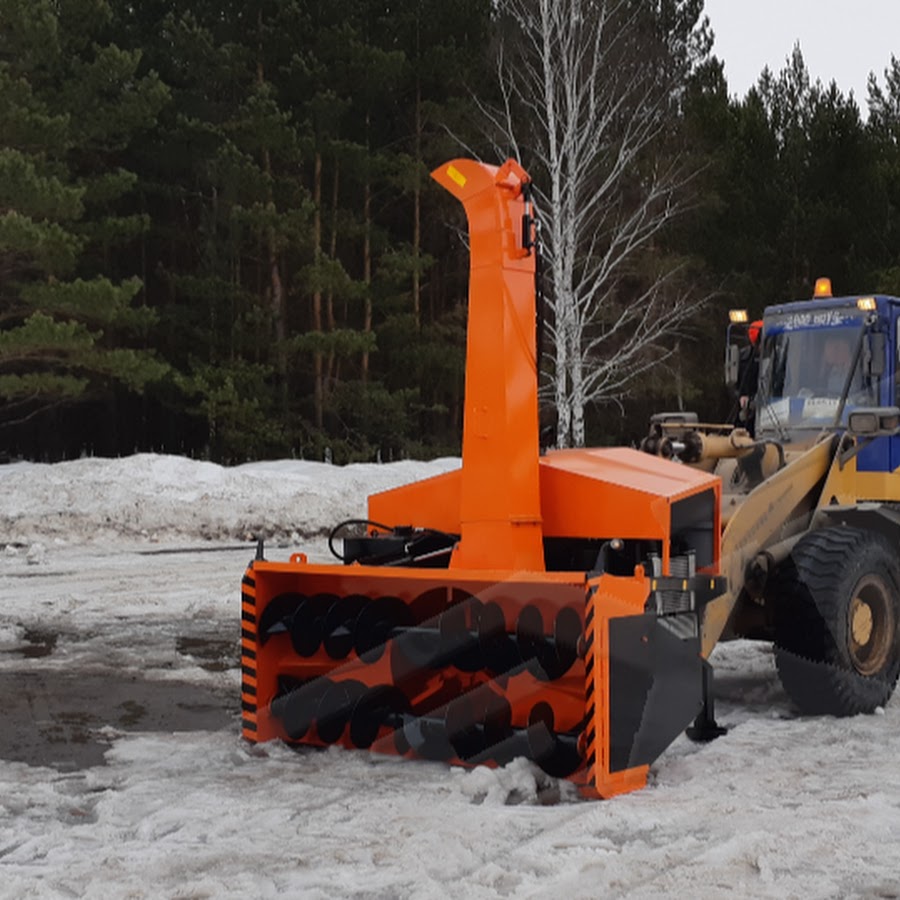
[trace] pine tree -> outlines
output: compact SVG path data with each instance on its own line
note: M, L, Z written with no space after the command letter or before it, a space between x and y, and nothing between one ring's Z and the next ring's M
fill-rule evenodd
M303 178L302 142L295 116L283 103L276 85L293 53L292 34L303 34L301 3L262 3L137 3L119 11L121 29L135 45L142 45L172 91L172 103L161 118L159 128L134 156L154 226L144 242L152 304L158 309L165 336L164 352L178 372L180 395L171 400L184 430L192 419L202 419L205 451L220 460L289 453L297 430L289 370L291 298L296 269L309 252L311 204Z
M0 149L0 397L4 402L0 425L8 430L53 408L108 394L117 386L136 393L163 376L168 368L142 347L142 338L153 321L152 313L134 303L141 290L141 280L115 266L116 251L146 229L146 217L127 211L127 200L136 176L117 165L118 156L133 138L152 124L168 95L153 73L137 76L140 53L128 53L104 39L111 13L106 0L74 0L62 5L45 0L0 0Z
M458 152L445 128L449 121L460 134L472 79L466 73L487 47L490 0L468 0L455 11L431 0L392 6L370 0L223 0L138 0L116 7L115 31L127 47L144 48L144 65L159 71L173 96L152 135L128 151L127 167L140 173L137 191L152 226L141 238L139 259L150 306L159 314L158 347L178 373L179 394L170 397L180 433L203 431L204 448L219 460L295 452L314 455L330 445L335 459L385 457L404 448L456 440L462 373L458 352L464 338L465 252L442 212L451 207L430 184L426 171ZM455 342L451 353L443 342L450 334ZM441 276L428 276L433 260Z
M872 217L875 234L870 247L875 253L874 265L877 271L871 278L878 290L900 295L900 59L893 55L884 72L884 82L870 74L868 100L869 116L866 128L867 142L876 160L872 187L878 201L873 205L878 214Z

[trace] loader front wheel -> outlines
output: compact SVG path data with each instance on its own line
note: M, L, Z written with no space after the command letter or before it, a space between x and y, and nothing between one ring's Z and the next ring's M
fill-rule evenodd
M837 525L805 535L780 568L776 578L775 615L775 658L779 675L786 692L802 714L828 714L842 716L870 713L888 701L900 675L900 572L895 551L884 537L874 532Z

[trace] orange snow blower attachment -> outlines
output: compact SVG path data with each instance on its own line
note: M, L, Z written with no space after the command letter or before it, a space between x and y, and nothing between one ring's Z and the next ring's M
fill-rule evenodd
M314 563L297 553L287 563L254 559L243 580L243 734L249 741L281 740L324 746L332 744L470 765L498 765L524 755L551 775L572 779L587 795L607 797L645 785L649 765L693 719L700 732L714 727L707 699L710 669L701 655L700 620L705 603L725 590L718 573L719 481L706 473L629 449L563 450L540 455L538 429L534 212L528 174L512 159L499 168L459 159L434 171L433 177L463 203L469 223L471 260L462 467L456 471L370 497L364 534L345 534L341 565Z

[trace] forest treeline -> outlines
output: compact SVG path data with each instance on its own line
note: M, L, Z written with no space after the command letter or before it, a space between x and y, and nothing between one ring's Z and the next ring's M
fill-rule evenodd
M430 170L454 156L473 155L494 162L517 149L529 168L529 108L520 97L518 148L510 147L491 112L510 102L498 64L515 44L517 25L493 0L240 0L0 0L0 455L51 460L91 453L112 455L150 449L229 462L284 456L362 460L458 453L462 413L468 259L462 210L427 177ZM900 62L874 59L868 98L846 96L834 85L812 84L798 49L779 73L765 72L746 97L730 96L721 63L713 56L702 0L621 0L622 8L641 8L641 24L626 52L633 61L648 46L671 79L658 139L635 158L619 192L627 200L664 161L680 160L679 210L609 285L620 310L646 296L647 271L671 266L694 314L642 350L652 362L632 384L584 413L589 444L632 440L654 410L688 406L710 416L728 413L719 364L727 308L741 305L758 315L766 304L810 295L816 276L830 275L837 291L900 293Z

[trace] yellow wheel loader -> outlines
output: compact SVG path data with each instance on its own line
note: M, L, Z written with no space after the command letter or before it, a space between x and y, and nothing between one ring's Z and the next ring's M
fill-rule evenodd
M900 671L900 437L898 334L900 330L900 298L872 295L833 297L829 279L819 279L812 299L767 307L762 321L743 328L744 311L733 311L726 358L726 381L747 399L752 428L700 424L692 413L655 415L642 449L719 476L722 481L722 564L729 590L706 606L701 629L704 656L722 638L743 636L773 641L778 672L788 695L802 713L844 715L873 711L890 700ZM749 349L757 382L750 398L739 371Z

